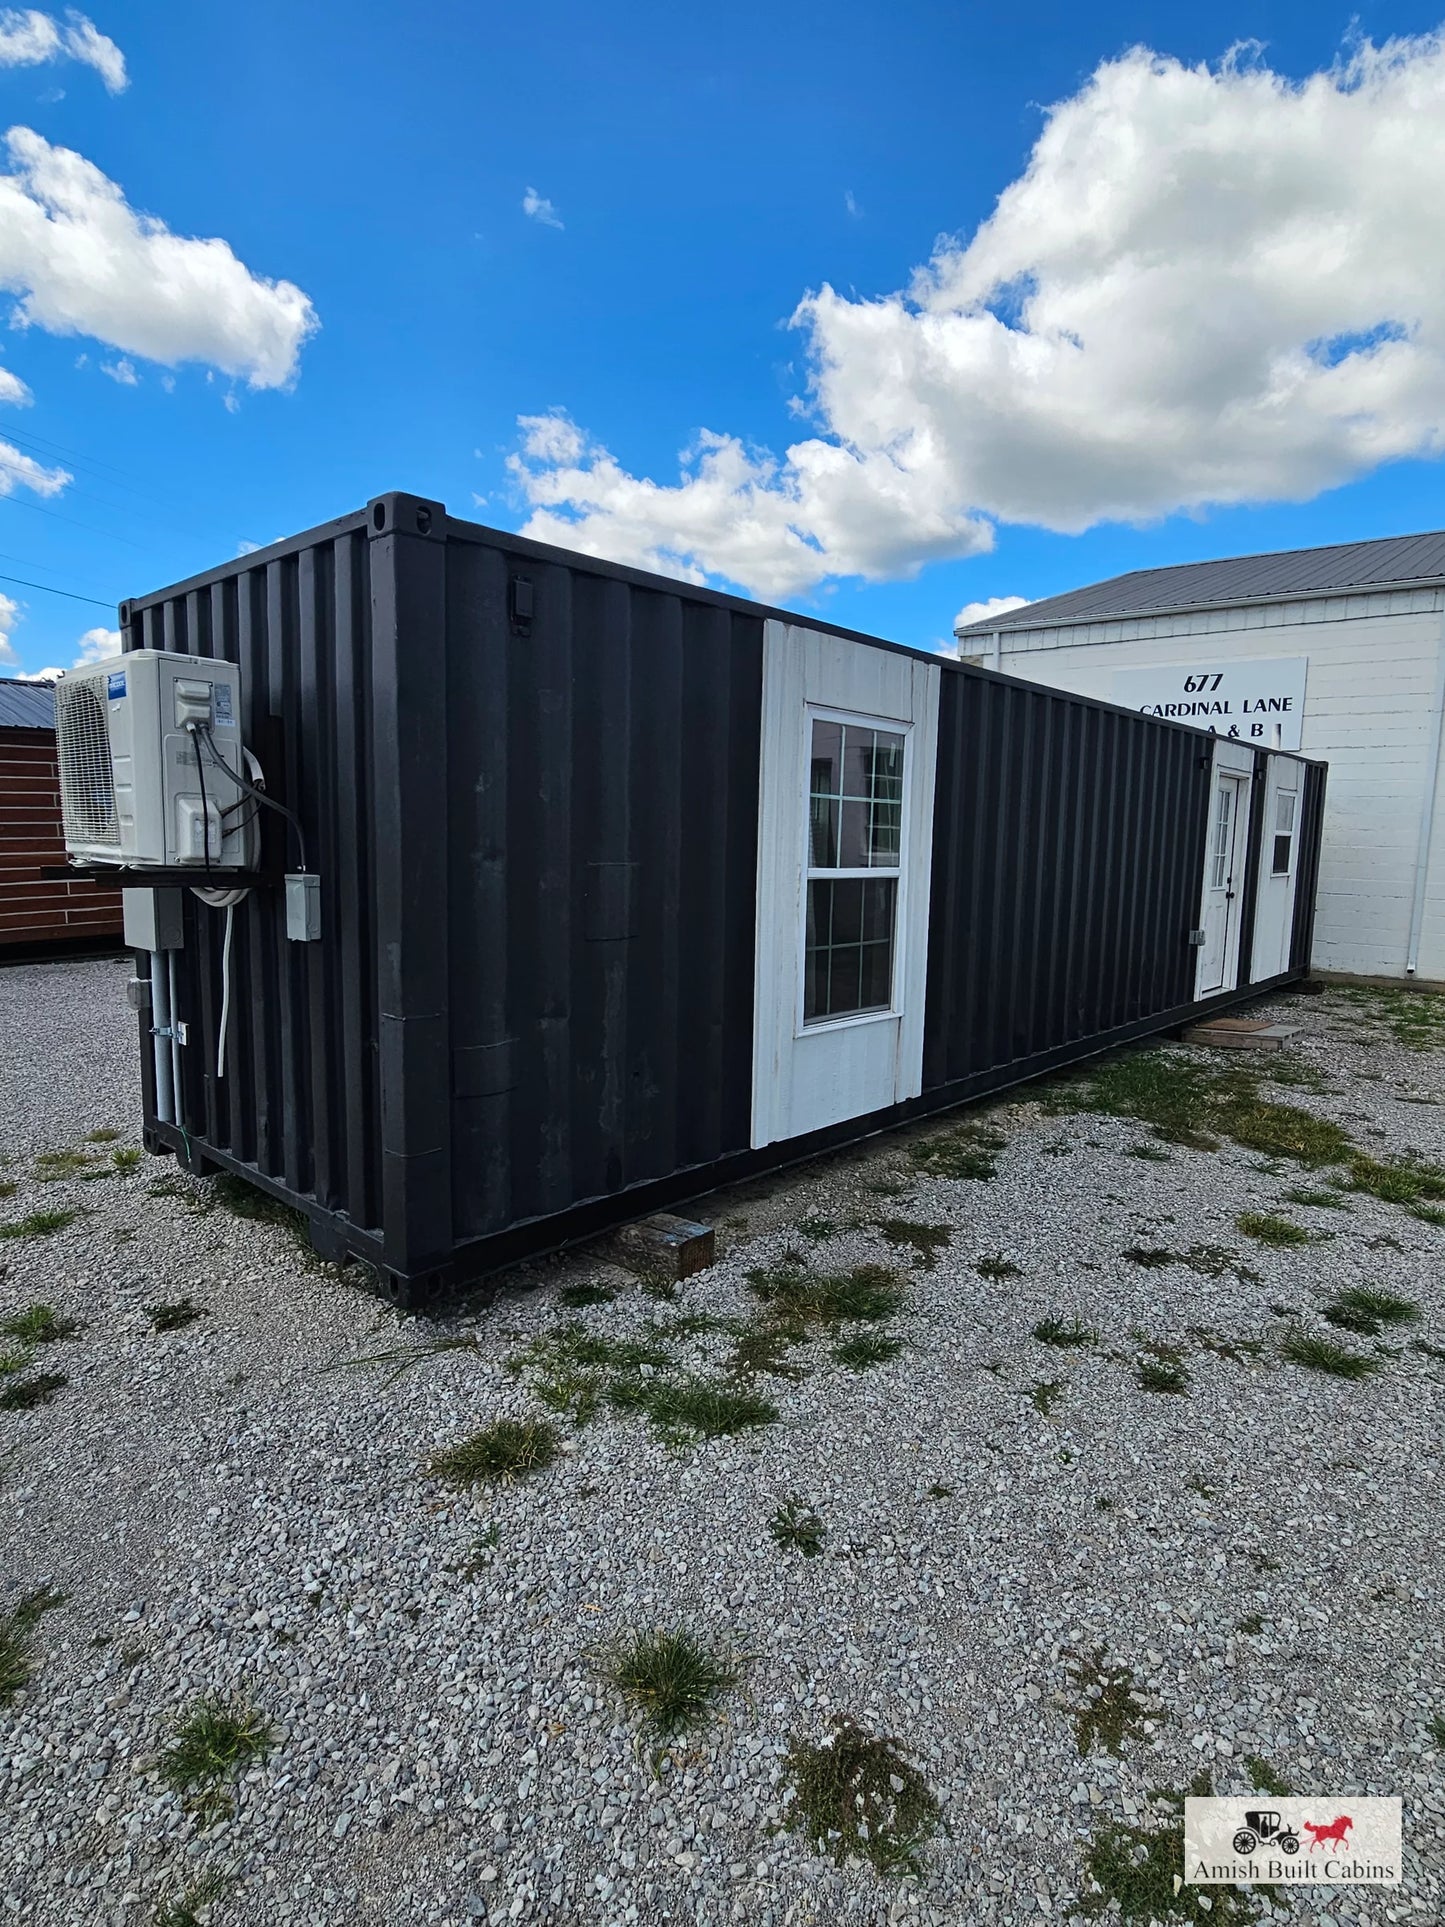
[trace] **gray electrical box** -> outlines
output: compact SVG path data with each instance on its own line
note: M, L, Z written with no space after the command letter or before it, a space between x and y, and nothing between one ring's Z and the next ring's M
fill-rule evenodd
M321 934L320 877L316 873L289 873L285 878L286 935L291 941L304 942L319 941Z
M122 891L124 939L130 948L151 953L183 948L183 902L181 890L176 888L127 888Z

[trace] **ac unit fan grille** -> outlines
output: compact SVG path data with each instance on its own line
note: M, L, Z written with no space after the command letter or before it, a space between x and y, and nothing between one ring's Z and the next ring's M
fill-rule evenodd
M56 689L56 727L64 829L67 842L119 846L121 839L115 799L106 701L93 682L60 683Z

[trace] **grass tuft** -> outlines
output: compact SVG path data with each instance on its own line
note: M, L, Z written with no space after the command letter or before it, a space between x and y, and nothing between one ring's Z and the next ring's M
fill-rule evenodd
M1141 1389L1155 1394L1187 1396L1191 1377L1180 1355L1165 1348L1162 1354L1142 1357L1137 1364L1137 1383Z
M142 1307L155 1331L161 1333L182 1329L206 1315L208 1308L196 1305L187 1297L173 1303L158 1303Z
M37 1303L0 1321L0 1332L28 1346L35 1346L62 1341L77 1335L82 1328L78 1322L60 1315L49 1305Z
M784 1811L784 1825L829 1853L839 1865L854 1857L868 1860L879 1873L919 1874L923 1847L938 1825L942 1808L920 1771L903 1754L896 1738L870 1735L850 1720L837 1720L821 1743L810 1744L795 1740L784 1762L784 1772L791 1785L791 1797Z
M1240 1232L1260 1243L1277 1248L1297 1247L1309 1244L1312 1240L1309 1231L1280 1215L1269 1213L1246 1212L1239 1215L1235 1222Z
M937 1251L949 1245L951 1238L951 1228L944 1224L928 1224L897 1218L879 1220L878 1229L886 1240L896 1247L911 1248L917 1255L917 1263L924 1271L935 1268Z
M1102 1646L1070 1668L1072 1681L1084 1696L1073 1712L1079 1755L1089 1757L1096 1744L1115 1757L1121 1757L1125 1741L1142 1735L1149 1710L1134 1692L1134 1677L1129 1667L1110 1662Z
M1098 1334L1094 1328L1086 1327L1076 1318L1067 1323L1056 1317L1051 1316L1040 1321L1033 1327L1032 1336L1036 1341L1060 1348L1090 1347L1098 1343Z
M232 1804L226 1785L251 1766L265 1761L277 1741L273 1723L244 1697L229 1699L214 1693L201 1696L172 1725L169 1741L159 1755L156 1770L161 1781L207 1824L229 1812Z
M1076 1912L1090 1918L1103 1915L1141 1923L1180 1920L1230 1927L1260 1919L1256 1892L1273 1897L1277 1889L1190 1885L1184 1883L1182 1799L1161 1795L1174 1811L1169 1822L1156 1828L1105 1820L1096 1830L1085 1855L1085 1869L1096 1891L1084 1895L1076 1905ZM1207 1795L1212 1789L1208 1774L1199 1777L1189 1791Z
M845 1322L879 1322L896 1314L904 1305L905 1293L891 1268L868 1263L841 1274L814 1272L802 1265L783 1263L747 1272L747 1280L754 1293L777 1314L793 1320L830 1327Z
M741 1680L741 1665L733 1656L710 1652L689 1634L680 1629L645 1634L619 1644L603 1655L602 1673L641 1717L644 1730L662 1741L702 1728L714 1717L717 1700Z
M1065 1381L1038 1381L1031 1389L1030 1398L1034 1407L1041 1415L1049 1416L1067 1387Z
M1323 1317L1337 1327L1359 1335L1377 1336L1384 1326L1410 1322L1418 1317L1420 1308L1416 1302L1386 1291L1364 1286L1353 1286L1342 1291L1324 1308Z
M11 1240L54 1235L75 1222L79 1215L76 1209L57 1208L32 1212L23 1218L0 1224L0 1239Z
M152 1916L152 1927L201 1927L201 1912L228 1895L236 1885L235 1877L212 1868L172 1898L163 1896Z
M28 1378L17 1379L0 1391L0 1410L13 1411L30 1410L47 1403L68 1383L67 1376L55 1373L38 1373Z
M580 1308L613 1302L618 1294L613 1288L598 1283L584 1282L563 1287L558 1293L558 1302L569 1308Z
M887 1334L863 1332L846 1339L833 1347L831 1354L834 1361L855 1372L862 1372L895 1359L904 1351L903 1341Z
M977 1125L970 1125L948 1134L915 1143L909 1147L909 1158L916 1168L925 1175L958 1180L990 1181L997 1176L996 1153L1006 1148L1007 1140L997 1132Z
M1339 1190L1330 1188L1300 1188L1287 1189L1282 1195L1282 1201L1306 1208L1318 1208L1348 1211L1350 1207L1346 1199Z
M23 1595L6 1615L0 1616L0 1706L7 1706L32 1677L35 1669L34 1631L42 1615L64 1603L66 1594L42 1587Z
M556 1427L547 1420L517 1420L504 1418L431 1456L426 1462L426 1470L433 1476L457 1487L467 1487L488 1481L509 1480L549 1466L556 1458L560 1440Z
M1292 1787L1277 1774L1267 1761L1257 1755L1246 1755L1243 1762L1253 1789L1281 1799L1291 1797Z
M643 1413L663 1440L677 1444L723 1436L776 1423L781 1413L772 1401L728 1381L716 1381L699 1378L620 1378L607 1385L605 1396L614 1409Z
M979 1275L990 1280L999 1280L1023 1275L1020 1267L1001 1255L985 1255L975 1261L974 1268Z
M769 1523L769 1534L778 1546L797 1550L806 1557L816 1557L822 1552L826 1537L826 1526L817 1513L796 1498L790 1498L778 1507Z
M1280 1357L1287 1362L1312 1370L1351 1381L1363 1380L1379 1370L1379 1360L1354 1352L1330 1340L1301 1332L1294 1332L1287 1337L1280 1348Z

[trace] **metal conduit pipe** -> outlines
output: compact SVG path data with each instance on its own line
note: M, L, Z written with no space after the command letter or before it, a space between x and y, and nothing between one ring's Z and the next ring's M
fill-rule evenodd
M182 1113L182 1079L180 1057L180 1045L177 1033L177 1001L175 959L176 954L173 950L166 953L169 972L169 1021L171 1072L173 1091L174 1121L184 1132L185 1124Z
M158 1122L169 1124L175 1121L174 1091L170 1050L171 1004L165 952L151 952L150 957L151 1029L154 1067L156 1114Z

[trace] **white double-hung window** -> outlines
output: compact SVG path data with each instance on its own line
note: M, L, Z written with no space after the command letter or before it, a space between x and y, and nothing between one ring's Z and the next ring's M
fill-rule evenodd
M905 766L909 731L897 725L834 712L810 712L805 921L801 1016L805 1026L890 1011L894 1008L899 904L904 855Z

